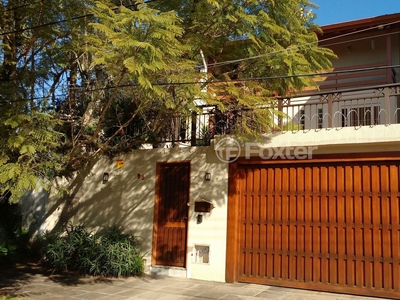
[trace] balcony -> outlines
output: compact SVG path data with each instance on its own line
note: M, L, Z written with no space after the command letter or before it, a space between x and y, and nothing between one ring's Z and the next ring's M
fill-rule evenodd
M369 126L395 124L400 123L400 83L338 90L324 91L315 93L305 94L295 97L281 98L277 100L279 109L284 113L285 117L276 117L281 128L283 124L292 124L291 130L307 130L327 128Z
M253 129L263 133L282 131L317 131L322 129L367 126L372 127L378 125L400 124L400 83L335 90L305 93L291 97L277 98L273 106L264 108L270 110L271 122ZM170 118L166 125L157 134L155 143L150 144L146 147L177 147L206 146L217 136L233 134L245 125L251 128L251 110L245 109L225 112L221 112L214 106L200 106L201 113L193 113L188 117L177 116ZM130 132L136 132L136 135L143 134L143 127L139 127L144 123L135 123L130 126Z

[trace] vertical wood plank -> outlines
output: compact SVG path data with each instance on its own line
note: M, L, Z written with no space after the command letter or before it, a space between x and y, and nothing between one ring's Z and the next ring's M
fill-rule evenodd
M239 203L238 208L238 212L239 210L238 216L240 219L239 243L240 247L239 249L241 266L238 275L245 275L246 273L246 228L247 223L246 222L246 209L248 193L247 192L247 172L245 168L240 166L238 169L240 178L239 181L239 189L240 187L239 193L240 197L238 203ZM231 262L234 263L234 260Z
M392 239L391 232L392 228L390 212L390 207L389 203L390 199L389 174L389 167L383 163L380 167L381 172L381 206L382 238L383 274L383 288L388 289L393 289L393 285L392 270L393 265L391 251L391 247Z
M290 251L289 246L289 238L290 240L289 233L289 197L290 173L290 167L284 167L282 174L282 189L283 193L282 200L282 209L281 207L282 213L282 228L281 247L282 255L281 253L282 272L281 276L284 280L289 278L289 256L288 252Z
M298 195L297 200L297 215L296 219L297 229L297 243L296 247L297 257L297 273L296 280L300 281L304 281L305 261L304 262L305 251L304 247L305 229L304 206L305 208L304 202L305 196L300 194L299 191L305 191L305 180L308 167L303 168L299 167L297 186L297 191Z
M178 256L179 252L180 252L178 248L180 245L180 241L178 240L179 228L175 227L171 227L170 229L171 233L171 243L169 246L170 251L171 255L171 261L177 262L179 260Z
M362 200L363 204L363 229L364 245L363 243L364 250L365 264L364 268L365 280L364 278L366 288L371 288L373 285L373 260L372 262L373 254L373 248L372 235L373 231L372 224L372 198L371 175L371 166L363 165L362 168L363 179L362 183L363 187L363 196Z
M355 256L356 260L355 265L355 273L356 277L355 279L355 283L358 288L362 288L365 284L364 280L365 276L365 267L364 248L364 241L363 228L364 230L362 215L363 211L363 207L362 196L363 195L362 182L363 176L362 178L361 166L354 166L354 204L354 219L355 227L354 225L355 241L354 239L355 247Z
M170 228L165 226L165 231L166 237L164 241L166 250L164 256L162 256L162 263L160 264L165 264L172 261L172 254L171 247L173 236L173 228Z
M282 168L278 167L275 171L275 184L274 189L275 193L274 202L273 224L274 224L273 232L274 236L273 240L274 240L273 246L274 252L274 258L273 277L279 279L281 276L281 256L280 252L281 246L281 227L280 223L281 219L281 210L282 188Z
M260 187L260 170L258 167L254 169L253 188L253 194L252 215L252 219L253 233L252 231L253 241L252 245L253 253L253 261L252 271L253 269L252 276L259 276L260 262L261 249L260 248L260 207L260 198L261 194Z
M272 252L274 244L273 233L274 235L274 229L272 223L274 219L274 198L273 194L274 188L274 183L277 179L275 175L275 168L268 168L268 178L270 179L267 184L268 186L267 216L267 246L266 253L267 251L266 268L266 274L267 278L273 278L273 262L274 264Z
M260 189L261 193L260 206L260 268L260 277L266 277L266 260L267 240L267 203L268 199L267 184L270 180L266 167L263 167L260 174L261 178Z
M316 179L314 175L316 167L310 167L305 168L304 194L304 216L303 214L304 222L304 240L303 244L304 268L304 282L311 282L313 279L313 261L312 257L313 245L313 204L315 197L315 192L313 189L314 185L313 184Z
M338 284L338 259L339 261L338 252L338 239L337 235L338 231L337 206L337 168L334 166L329 166L328 172L329 180L329 213L328 211L329 219L329 270L330 268L329 276L329 280L330 284Z
M321 209L320 207L321 215L321 244L320 248L323 255L321 258L321 279L322 283L328 283L329 281L329 247L329 217L328 213L329 207L328 199L329 195L328 190L328 168L324 166L321 166Z
M161 174L161 167L160 163L156 163L156 170L155 191L154 207L153 224L152 245L151 259L151 263L152 265L156 265L157 261L157 241L159 234L158 222L159 218L159 208L161 188L161 181L162 183Z
M380 168L376 164L371 167L372 189L372 215L373 235L372 239L373 245L373 265L374 273L373 271L374 281L374 288L382 288L382 279L383 271L381 259L382 255L381 246L382 248L381 223L381 198L380 194L381 190L380 183Z
M290 219L289 228L289 235L290 239L289 244L289 280L297 280L297 255L295 254L297 249L297 229L296 216L298 208L297 206L298 202L297 201L298 197L297 182L298 176L300 176L301 172L299 168L289 167L289 189L290 193L289 194L289 221Z
M179 245L180 245L179 249L185 249L186 244L185 246L184 229L182 228L178 228L178 235ZM185 260L185 252L187 251L180 251L180 253L178 253L178 260L183 263Z
M313 266L312 275L312 281L317 282L321 282L321 262L323 258L320 255L322 254L321 249L321 203L322 199L321 186L321 166L319 165L313 168L312 183L312 187L313 197L311 198L312 202L312 212L309 213L312 214L312 243L310 243L311 249L309 251L313 253L312 260L312 268Z
M354 233L354 184L354 180L356 180L353 175L353 165L346 165L344 169L345 173L344 183L345 185L345 201L344 205L345 215L345 239L346 243L345 248L346 258L346 284L349 286L355 286L355 256Z
M244 210L245 222L245 275L249 277L252 273L252 261L253 257L252 248L252 238L253 240L252 231L252 225L253 197L253 169L249 168L245 168L246 176L246 187L245 191L246 193Z
M396 291L400 291L400 241L399 237L400 211L400 205L398 193L399 191L399 184L400 178L399 174L400 170L398 164L394 164L390 166L390 202L391 222L392 226L391 237L392 245L391 243L391 248L393 260L393 289Z
M340 165L337 168L337 206L338 238L337 242L338 244L338 283L341 285L346 285L346 272L347 268L346 263L347 265L345 242L345 207L345 188L344 184L345 180L344 167Z

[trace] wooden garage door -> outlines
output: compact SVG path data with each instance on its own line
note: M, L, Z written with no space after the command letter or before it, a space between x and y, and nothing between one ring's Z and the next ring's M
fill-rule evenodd
M236 207L230 207L230 218L237 212L238 225L230 224L228 231L228 239L233 238L239 243L228 242L228 253L230 247L237 247L236 259L227 253L228 261L227 272L233 272L227 278L235 281L270 284L321 290L400 298L399 187L399 161L356 161L345 162L292 163L261 165L239 163L230 170L233 178L229 205L236 201Z

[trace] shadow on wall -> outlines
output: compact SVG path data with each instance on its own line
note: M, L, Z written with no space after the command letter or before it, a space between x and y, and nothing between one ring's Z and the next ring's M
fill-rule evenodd
M90 169L94 166L91 164L79 171L74 178L59 178L55 180L54 185L63 187L69 191L69 194L64 196L50 195L47 191L40 188L32 191L28 191L19 201L20 206L24 216L25 222L30 234L35 238L47 231L53 231L65 227L73 218L77 214L78 210L75 199L82 187L85 179L90 173Z
M117 168L115 159L111 160L102 157L82 170L73 178L64 184L71 193L64 197L50 197L43 191L39 193L30 192L21 200L32 233L41 233L64 227L71 221L75 224L85 224L89 229L99 231L111 226L121 226L143 239L142 245L143 251L151 251L154 209L154 198L156 178L156 162L161 161L174 161L191 160L191 199L204 198L211 200L216 207L226 205L227 183L226 172L220 170L227 166L214 161L208 163L206 157L210 155L210 147L194 147L184 149L180 148L166 149L140 150L134 151L120 158L124 160L124 168ZM204 181L204 175L206 171L212 172L212 181ZM106 171L110 175L107 182L103 183L103 175ZM56 183L62 185L62 180Z
M49 195L46 191L41 189L37 191L29 191L20 199L19 203L21 210L24 214L24 222L29 234L35 236L42 231L42 227L45 222L46 218L46 206Z

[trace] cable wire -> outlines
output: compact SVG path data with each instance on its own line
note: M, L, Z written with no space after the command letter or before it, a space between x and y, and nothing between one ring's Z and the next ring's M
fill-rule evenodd
M378 25L373 27L371 27L340 35L312 42L299 45L296 46L297 50L293 49L290 49L290 51L297 51L301 50L299 48L322 43L328 41L335 39L342 38L347 36L356 34L375 29L377 29L383 26L384 27L400 23L400 19L399 21L395 21L390 23ZM256 59L265 57L270 56L276 54L283 53L288 51L288 49L284 49L254 56L246 58L239 59L222 62L218 63L214 63L208 64L208 67L224 66L225 65L232 64L244 61Z
M208 85L227 83L249 82L254 81L263 81L304 77L330 76L343 74L363 72L379 70L391 68L396 68L400 67L400 63L396 65L386 66L366 68L348 70L327 72L320 72L304 74L274 76L251 78L246 78L231 80L218 80L206 82L201 82L194 81L182 82L160 83L154 83L151 85L158 86L172 86L201 84ZM80 87L70 88L70 90L80 91L83 93L87 93L97 91L102 91L116 88L135 87L140 85L136 83L129 83L117 86L107 86L109 87L91 89L89 90L84 87ZM28 101L44 99L53 98L53 96L48 96L46 97L36 97L28 99L7 100L3 99L0 104L5 104L17 102L24 102ZM54 95L54 97L68 97L68 94L57 94L59 95Z

